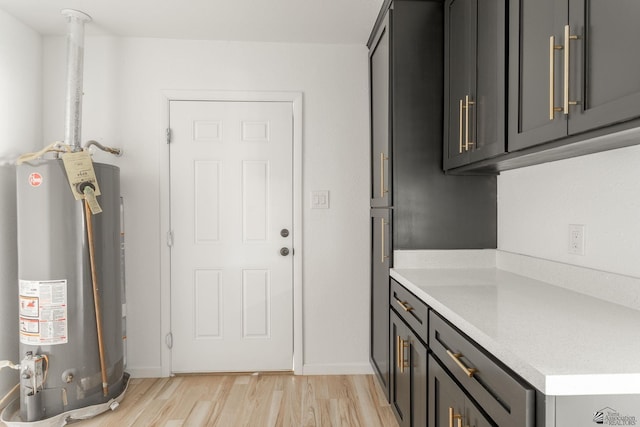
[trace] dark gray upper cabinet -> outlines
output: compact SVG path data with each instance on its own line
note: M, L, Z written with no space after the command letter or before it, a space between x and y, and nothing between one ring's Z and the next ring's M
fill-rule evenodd
M640 15L640 2L636 0L569 0L569 22L571 34L579 37L574 43L570 64L575 68L575 74L570 74L570 98L578 103L569 119L569 135L614 123L640 117L640 54L638 48L640 37L640 26L638 22Z
M640 117L640 56L637 48L640 32L637 20L640 15L640 2L632 0L512 0L510 30L511 37L509 138L508 149L512 151L523 149Z
M393 211L392 236L394 249L454 249L493 248L496 244L496 177L485 176L469 177L447 175L442 171L443 105L444 10L442 1L397 0L386 4L369 41L369 51L371 135L371 207L391 207Z
M506 89L505 63L506 53L506 29L505 0L447 0L445 4L445 65L444 168L449 169L495 156L504 152L506 127L505 121Z

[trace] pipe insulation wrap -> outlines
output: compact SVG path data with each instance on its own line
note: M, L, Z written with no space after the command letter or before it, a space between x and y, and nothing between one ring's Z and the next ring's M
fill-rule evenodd
M82 12L70 9L64 9L61 13L67 17L68 26L67 41L67 84L66 105L65 142L73 148L73 152L81 150L81 126L83 83L84 38L84 26L85 22L91 21L91 17Z
M6 367L8 367L12 369L18 370L20 369L20 365L16 365L12 362L8 360L0 360L0 370Z

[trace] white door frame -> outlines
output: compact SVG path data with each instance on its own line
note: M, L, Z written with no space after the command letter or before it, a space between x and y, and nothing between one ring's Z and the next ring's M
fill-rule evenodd
M302 174L302 92L275 92L170 90L162 92L162 120L164 125L161 129L159 156L160 188L160 223L161 307L161 374L166 377L171 375L171 351L167 344L171 330L171 291L170 250L167 244L168 233L170 229L170 180L169 145L166 141L166 130L169 126L169 111L170 101L227 101L264 102L291 102L293 113L293 223L292 227L294 252L293 261L293 306L294 374L303 374L303 355L302 276L302 207L303 197Z

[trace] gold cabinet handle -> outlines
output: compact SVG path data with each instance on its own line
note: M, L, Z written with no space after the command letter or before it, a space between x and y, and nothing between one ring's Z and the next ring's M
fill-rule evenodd
M454 409L453 407L449 407L449 427L454 427L454 420L457 420L457 425L458 427L462 427L463 417L461 414L456 414L454 413Z
M474 142L471 142L469 138L470 129L469 124L469 116L470 106L475 104L475 102L471 101L470 102L469 95L465 95L465 125L466 129L465 136L465 151L469 151L469 147L470 145L474 145Z
M570 34L570 26L565 24L564 31L565 42L564 49L564 88L563 107L563 111L565 115L569 115L569 105L577 105L577 101L569 101L569 91L570 69L569 60L570 62L570 40L577 40L579 36Z
M414 308L410 306L407 302L402 301L396 298L394 298L397 303L402 307L404 311L409 312L411 312Z
M405 360L405 353L404 349L409 347L409 340L405 340L401 338L398 335L398 346L399 356L398 363L399 371L400 373L404 373L405 368L409 367L408 366L408 361Z
M400 361L402 360L401 354L402 348L402 340L400 336L398 336L400 335L396 336L396 365L400 370L401 368L402 370Z
M385 222L384 218L382 218L381 223L381 263L385 263L385 260L389 258L390 257L386 254L385 241L385 225L388 225L388 223L385 224Z
M554 113L562 111L562 107L555 107L554 103L555 99L555 50L562 50L563 46L555 44L555 36L551 36L549 43L549 120L554 120Z
M464 356L460 353L454 353L447 349L447 353L454 361L463 371L470 378L474 376L474 374L478 372L478 370L474 368L468 368L466 365L465 367L464 363L459 359Z
M388 193L388 191L385 187L385 175L384 170L385 172L384 163L385 161L389 160L389 157L385 156L383 152L380 152L380 198L384 198L386 193Z
M463 153L463 108L464 108L462 99L460 99L459 102L459 153Z

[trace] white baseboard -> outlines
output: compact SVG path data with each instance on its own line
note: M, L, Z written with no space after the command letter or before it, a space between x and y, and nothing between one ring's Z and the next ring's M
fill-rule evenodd
M354 375L373 374L372 366L368 363L361 364L307 364L302 367L302 372L295 374L308 375ZM159 367L146 367L140 368L132 367L128 367L125 369L131 376L131 378L157 378L166 377L162 373L162 369Z
M132 367L128 367L124 370L131 375L131 378L159 378L167 376L162 374L162 367L138 367L140 368Z
M304 364L302 372L303 375L354 375L373 374L372 366L368 363L362 364Z

